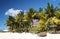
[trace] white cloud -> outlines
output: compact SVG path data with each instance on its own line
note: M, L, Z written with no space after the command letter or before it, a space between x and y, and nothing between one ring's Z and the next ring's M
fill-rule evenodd
M9 15L14 17L15 16L21 11L23 10L16 10L12 8L5 12L5 15Z

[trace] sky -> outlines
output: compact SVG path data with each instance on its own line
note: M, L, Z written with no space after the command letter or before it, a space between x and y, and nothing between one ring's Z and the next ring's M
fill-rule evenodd
M5 30L9 28L5 25L7 17L9 16L7 15L16 16L14 15L18 14L19 11L24 10L25 11L29 9L30 8L35 8L33 9L38 10L40 7L45 8L48 2L49 2L54 5L54 7L58 6L58 3L60 3L60 0L0 0L0 28L1 30Z

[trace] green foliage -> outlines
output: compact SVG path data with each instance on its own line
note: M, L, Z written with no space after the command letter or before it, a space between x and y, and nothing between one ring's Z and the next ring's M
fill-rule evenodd
M40 7L38 12L42 12L44 10L41 8Z
M47 30L47 26L43 25L40 25L38 28L40 32L48 31Z
M37 33L47 31L47 26L43 25L39 25L41 26L32 26L29 31L32 33Z
M15 16L17 17L8 16L8 19L6 20L6 24L9 28L10 31L17 32L30 32L28 31L35 33L40 32L38 31L42 32L46 30L47 30L48 27L54 24L54 25L58 25L56 26L60 27L60 9L55 8L52 4L48 3L47 4L47 5L45 9L44 10L41 8L40 7L38 11L36 11L32 8L29 8L24 16L24 11L18 12L20 13ZM34 24L33 21L35 19L37 19L40 24L38 27L32 25Z
M34 26L32 26L29 30L29 32L34 33L38 33L38 27Z
M60 10L56 10L58 11L55 11L55 15L59 20L60 18Z
M54 10L55 12L53 5L49 3L47 3L47 6L45 10L46 12L47 15L48 13L48 18L55 16L54 15Z

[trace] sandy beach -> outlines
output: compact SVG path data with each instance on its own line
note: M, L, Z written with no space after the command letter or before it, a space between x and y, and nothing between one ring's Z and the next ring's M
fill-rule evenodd
M48 32L46 37L40 37L36 34L27 33L23 32L24 33L18 33L6 32L4 33L0 32L0 39L60 39L60 34L49 34Z

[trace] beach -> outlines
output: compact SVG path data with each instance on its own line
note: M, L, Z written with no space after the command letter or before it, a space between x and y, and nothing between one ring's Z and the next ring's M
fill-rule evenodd
M43 37L38 36L38 34L27 33L23 32L24 33L18 33L6 32L4 33L0 32L0 39L60 39L60 34L53 34L47 33L47 36Z

